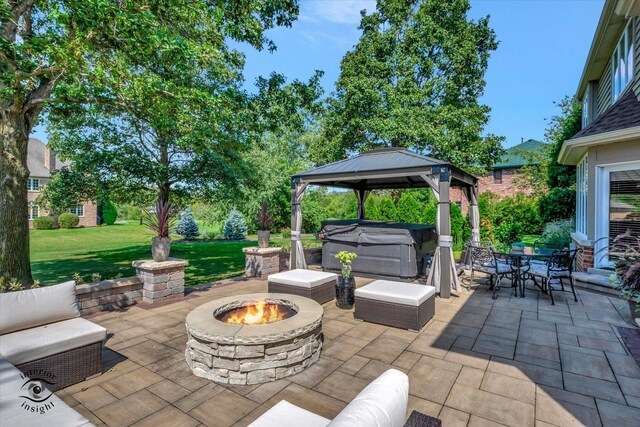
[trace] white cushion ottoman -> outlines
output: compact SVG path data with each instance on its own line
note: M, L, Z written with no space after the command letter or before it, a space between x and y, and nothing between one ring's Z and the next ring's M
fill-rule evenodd
M400 328L418 331L435 315L435 287L418 284L381 280L377 280L369 284L355 290L355 305L354 318Z
M335 287L337 283L337 274L325 272L301 269L292 270L270 275L268 277L268 292L273 293L284 293L302 296L310 298L321 304L325 303L331 300L335 297Z

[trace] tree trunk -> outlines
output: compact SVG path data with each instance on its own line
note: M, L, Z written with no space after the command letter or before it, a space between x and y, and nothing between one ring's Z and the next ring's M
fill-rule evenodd
M158 197L159 201L164 202L169 202L170 190L171 183L169 181L169 170L170 162L168 152L168 144L162 140L159 145L160 169L160 182L158 182Z
M0 113L0 278L7 280L16 279L24 285L30 285L32 281L30 263L27 189L27 180L29 173L27 166L27 150L29 131L28 120L21 113L5 110Z

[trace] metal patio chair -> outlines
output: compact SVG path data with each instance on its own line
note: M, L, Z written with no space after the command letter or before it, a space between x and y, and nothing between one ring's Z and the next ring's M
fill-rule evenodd
M553 296L553 290L559 290L553 287L556 283L560 285L560 291L567 292L564 287L564 281L568 280L575 301L577 302L577 297L574 286L573 271L576 255L583 250L580 248L572 250L554 250L549 258L543 263L538 262L529 264L529 269L523 272L531 277L536 285L541 288L542 292L548 291L551 300L551 304L556 305ZM537 278L541 279L541 287L537 282Z

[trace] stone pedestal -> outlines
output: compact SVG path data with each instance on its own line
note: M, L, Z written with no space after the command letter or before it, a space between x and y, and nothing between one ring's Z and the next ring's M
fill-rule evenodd
M243 248L246 257L245 268L245 276L266 279L269 274L279 273L280 269L280 259L279 255L282 250L282 247L272 247L266 248L252 247Z
M142 292L142 301L146 303L157 303L164 302L171 298L184 296L184 272L185 268L188 264L187 260L175 258L170 258L163 262L157 262L153 260L144 260L134 261L132 264L136 271L137 276L142 279L143 283Z

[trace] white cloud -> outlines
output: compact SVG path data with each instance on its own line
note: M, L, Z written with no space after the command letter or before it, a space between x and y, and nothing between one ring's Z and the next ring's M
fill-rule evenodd
M376 4L375 0L315 0L311 1L303 1L302 4L300 19L309 22L317 22L321 21L352 26L359 24L361 18L360 11L366 9L368 13L374 12Z

